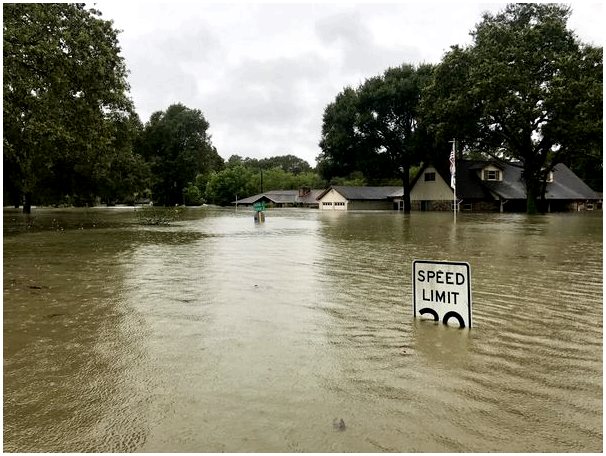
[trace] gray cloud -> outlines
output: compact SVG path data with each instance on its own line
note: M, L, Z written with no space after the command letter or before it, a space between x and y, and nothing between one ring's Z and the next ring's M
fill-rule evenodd
M242 119L250 123L269 121L278 125L287 124L299 115L305 108L305 102L306 92L300 87L306 82L313 86L315 80L321 77L327 62L319 56L308 54L291 59L282 57L263 61L248 59L230 68L225 72L223 77L224 89L207 98L207 102L214 106L221 107L222 115L221 120L237 121Z
M341 72L355 72L366 77L383 71L390 66L396 66L406 62L415 62L420 60L421 56L420 50L414 46L382 46L376 42L371 29L363 22L361 11L350 11L322 19L316 23L316 34L325 45L335 47L341 51Z
M313 162L319 138L309 130L309 118L316 118L325 106L318 103L318 98L315 92L317 80L322 77L329 62L319 56L308 54L293 59L281 57L262 61L253 59L248 59L229 69L222 80L225 88L203 98L203 100L214 137L224 143L224 150L220 151L224 156L235 154L257 156L260 152L278 154L294 153L294 149L304 152L305 158Z

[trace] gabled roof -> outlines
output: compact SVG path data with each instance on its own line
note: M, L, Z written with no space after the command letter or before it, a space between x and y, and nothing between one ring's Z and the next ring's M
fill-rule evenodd
M396 186L383 186L373 187L351 186L332 186L320 193L317 198L318 200L325 196L331 189L334 190L340 194L345 198L349 200L381 200L390 199L394 197L401 197L403 193L402 187Z
M512 199L525 198L525 189L519 185L520 169L512 165L504 164L497 164L491 160L486 161L482 160L458 160L456 164L456 186L457 198L462 199L496 199L491 193L496 193L497 188L508 195L504 199ZM482 169L490 165L498 166L502 171L503 181L496 182L488 181L482 181L478 174Z
M491 165L500 169L503 170L506 163L500 162L494 159L492 160L476 160L472 161L469 167L469 169L480 170L478 169L483 169L488 166Z
M456 163L456 174L457 196L460 199L494 199L488 190L481 185L481 181L477 177L477 173L478 163L465 160L458 160ZM412 180L410 185L411 191L424 173L426 169L430 166L434 168L445 183L450 187L450 174L448 162L445 162L437 165L428 163L422 166Z
M565 165L560 163L554 167L554 181L548 184L546 190L546 199L601 199L600 195L594 191L571 170Z

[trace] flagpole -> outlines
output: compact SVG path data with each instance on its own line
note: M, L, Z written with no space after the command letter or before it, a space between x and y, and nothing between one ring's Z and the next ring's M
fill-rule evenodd
M456 187L456 139L453 138L452 143L453 145L449 160L450 164L451 182L451 187L453 190L453 210L454 222L456 223L457 204Z

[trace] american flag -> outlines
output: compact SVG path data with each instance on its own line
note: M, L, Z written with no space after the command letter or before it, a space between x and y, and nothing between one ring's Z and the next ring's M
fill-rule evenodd
M451 182L450 184L451 188L456 189L456 176L455 155L455 144L453 140L453 146L449 159L450 164Z

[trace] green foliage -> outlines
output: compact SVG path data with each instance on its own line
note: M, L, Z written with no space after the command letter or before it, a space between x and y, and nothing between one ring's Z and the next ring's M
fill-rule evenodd
M239 164L244 166L252 170L269 170L277 167L285 172L296 175L303 173L310 172L313 170L308 162L293 155L289 155L277 156L261 159L247 158L249 157L243 158L237 155L233 155L228 159L227 166L231 166Z
M154 200L163 205L184 204L182 189L186 187L188 182L193 182L199 174L206 174L219 169L223 166L223 161L211 143L211 139L207 132L209 125L200 110L188 108L181 104L173 104L164 112L155 112L145 126L141 138L138 149L150 164L153 177L152 188Z
M201 205L203 202L202 193L198 187L198 186L191 183L190 182L184 190L184 204L190 206L194 206Z
M557 106L559 113L559 122L551 125L553 134L558 136L561 147L561 156L563 161L592 188L597 191L602 191L603 167L603 49L587 45L581 44L579 50L579 59L568 61L566 83L560 85L561 97L571 104L575 103L575 109L564 109L563 105Z
M330 182L330 185L343 186L367 186L367 181L364 176L362 172L356 171L347 176L339 177L333 177Z
M112 22L101 19L98 11L85 8L83 4L16 4L3 4L3 72L4 158L6 188L15 195L24 195L26 199L24 210L28 211L33 197L41 193L93 195L98 189L100 169L111 146L115 122L122 121L132 114L132 104L127 97L126 67L119 51L117 32L112 26Z
M114 121L111 146L100 163L97 173L99 182L98 193L102 201L112 204L118 201L123 202L134 202L135 195L142 192L151 185L151 170L149 165L142 156L133 150L133 146L141 132L142 126L138 116L134 116Z
M343 91L336 96L335 100L326 107L323 115L322 136L319 145L322 151L317 158L319 174L328 181L335 176L344 176L363 167L366 163L365 156L365 150L358 126L358 94L356 90L347 86Z
M206 188L206 198L210 203L224 206L229 205L236 200L236 196L241 199L257 193L257 189L254 185L253 174L249 169L239 164L228 167L221 171L212 173L208 181Z
M296 175L312 171L312 169L308 162L293 155L288 155L280 156L276 156L259 160L259 167L263 169L268 169L279 168L284 172Z
M467 150L476 151L480 147L478 143L477 126L481 104L475 103L472 98L467 95L466 87L468 75L471 70L472 61L468 53L457 46L453 46L450 52L445 55L442 61L435 69L432 77L422 92L420 106L420 114L425 124L439 143L444 144L456 137L458 150Z
M298 189L304 187L308 187L314 189L320 189L326 187L326 181L319 176L316 171L308 171L295 175L293 189Z
M263 171L263 191L278 190L283 190L298 189L302 187L318 188L323 186L323 181L312 171L297 174L285 171L281 168L275 167L270 169ZM254 173L253 180L255 188L261 189L261 171Z

